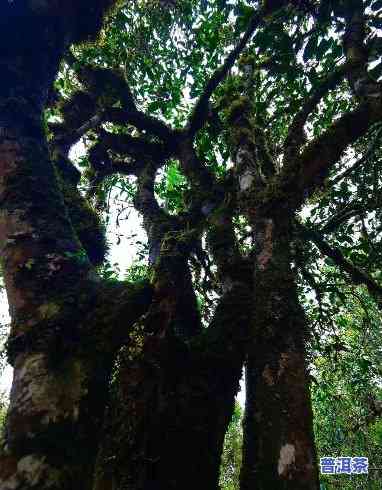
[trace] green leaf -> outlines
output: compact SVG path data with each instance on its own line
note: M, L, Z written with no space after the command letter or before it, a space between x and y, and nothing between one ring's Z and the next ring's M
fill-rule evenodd
M314 57L317 49L317 45L318 41L316 37L311 37L308 41L305 47L303 56L303 60L306 62L310 59Z
M369 70L369 74L376 80L378 80L382 75L382 62L381 62L377 64L373 69Z
M382 0L378 0L372 4L370 8L371 8L371 10L375 12L381 9L382 9Z
M380 18L374 18L370 20L370 23L373 27L378 28L382 28L382 19Z

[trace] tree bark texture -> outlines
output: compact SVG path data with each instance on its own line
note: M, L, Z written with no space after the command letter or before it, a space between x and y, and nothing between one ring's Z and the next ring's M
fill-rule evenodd
M6 444L0 455L0 489L5 490L28 489L32 488L66 490L91 488L97 431L103 411L102 401L107 380L108 364L93 360L90 352L85 353L81 344L81 321L86 313L93 308L97 292L97 284L89 262L71 222L48 151L42 121L45 108L61 56L71 41L81 38L71 2L64 2L59 9L55 2L35 2L31 1L8 3L2 9L0 44L0 64L2 75L0 85L0 234L2 263L11 317L11 331L8 343L8 358L15 369L7 421ZM102 380L98 400L94 396L94 379ZM92 10L98 21L102 16L99 4Z
M317 490L319 486L312 422L312 414L309 387L309 379L306 367L305 346L307 327L303 311L298 301L294 274L292 270L291 241L292 224L288 214L275 212L267 215L256 214L253 220L255 238L254 309L253 327L246 366L246 404L244 424L244 439L241 490L266 490L270 489L289 490Z
M319 488L305 350L307 324L297 297L292 251L293 243L292 222L297 208L319 187L345 149L381 119L380 86L375 83L360 91L366 68L362 50L354 50L354 45L363 46L364 31L359 11L346 18L345 56L360 67L348 80L361 104L352 112L345 113L318 137L302 149L306 119L338 77L334 76L309 98L296 117L284 149L284 164L279 168L268 149L265 134L258 125L250 79L244 78L245 93L232 103L227 115L235 167L226 189L197 155L194 136L206 121L210 96L226 75L264 15L282 6L267 6L254 15L244 36L207 84L185 128L176 131L138 110L123 77L111 77L124 94L126 105L109 107L111 121L135 125L162 142L154 143L126 134L114 134L99 127L101 161L110 148L128 156L130 148L136 164L124 172L137 177L136 207L143 217L150 248L149 259L154 272L152 286L102 282L93 268L103 262L106 244L77 187L78 175L65 173L69 142L51 141L50 156L43 128L43 116L61 57L70 44L94 37L112 0L19 0L3 6L0 29L0 241L2 262L12 322L7 354L14 370L5 446L0 453L0 490L133 490L218 489L220 458L225 434L233 409L243 363L247 356L247 393L241 490L315 490ZM208 330L202 327L189 262L206 229L222 295ZM158 170L170 157L176 157L196 196L186 212L168 215L155 198L155 178ZM255 248L247 255L241 253L231 217L245 215L252 228ZM68 132L72 139L103 123L104 108Z
M224 438L232 413L241 375L250 316L250 295L247 287L239 283L223 297L209 328L203 332L200 328L194 294L189 287L191 279L188 274L179 277L178 269L164 271L164 263L168 268L177 263L165 256L158 268L153 304L141 323L136 324L134 349L122 349L118 363L118 373L113 385L112 396L105 422L105 439L99 454L96 490L116 489L143 490L160 490L205 488L218 490L220 461ZM191 327L189 319L193 319L195 326ZM179 328L183 323L187 328ZM142 332L152 332L148 336Z

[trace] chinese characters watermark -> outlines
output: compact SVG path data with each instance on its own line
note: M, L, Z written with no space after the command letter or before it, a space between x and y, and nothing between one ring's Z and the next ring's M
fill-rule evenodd
M321 474L367 474L369 465L367 457L324 457L320 459L320 464Z

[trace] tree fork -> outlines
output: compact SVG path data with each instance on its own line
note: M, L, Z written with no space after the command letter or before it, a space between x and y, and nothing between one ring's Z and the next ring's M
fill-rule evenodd
M106 439L101 449L95 489L128 488L132 490L165 490L205 488L218 490L220 459L226 430L233 412L234 398L239 386L249 319L251 296L246 286L237 283L233 289L224 295L209 328L201 332L198 325L188 331L201 333L187 337L176 325L185 321L185 315L196 320L194 299L183 285L183 296L172 288L179 289L179 281L171 277L178 271L166 272L160 271L152 308L142 322L137 322L135 331L136 347L121 352L119 375L116 382L105 429Z

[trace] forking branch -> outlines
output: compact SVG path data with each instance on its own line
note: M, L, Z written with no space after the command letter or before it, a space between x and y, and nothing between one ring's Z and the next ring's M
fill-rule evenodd
M375 299L379 306L381 305L382 295L382 286L379 284L369 275L350 262L343 254L341 250L330 245L319 233L298 223L297 228L301 235L314 243L323 255L328 257L342 270L346 272L354 284L364 284L373 298Z
M245 47L247 43L256 29L261 23L265 12L261 10L254 13L252 18L244 34L234 49L230 52L222 66L217 69L207 83L202 94L200 96L191 114L187 125L186 130L190 136L194 136L199 129L204 125L208 116L208 109L210 97L218 86L224 79Z

